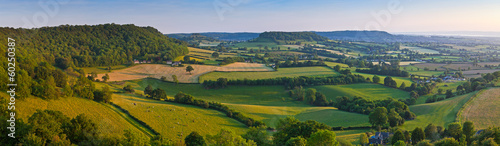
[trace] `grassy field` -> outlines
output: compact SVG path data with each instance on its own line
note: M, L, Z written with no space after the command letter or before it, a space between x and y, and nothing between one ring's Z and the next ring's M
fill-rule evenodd
M341 96L354 97L352 96L363 97L373 100L382 100L390 97L396 99L405 99L409 98L409 93L401 90L396 89L383 86L384 85L369 83L363 83L359 84L337 85L333 85L313 86L317 91L322 93L326 95L328 100L332 100L336 97Z
M22 119L26 122L30 116L38 110L50 110L61 111L62 113L70 118L73 118L80 114L84 114L95 122L96 122L99 127L99 131L104 134L109 134L113 136L121 137L126 129L130 129L142 135L147 135L142 131L143 127L137 123L133 121L123 113L117 112L116 108L90 100L76 97L61 98L57 100L44 100L40 98L36 97L30 97L23 100L17 100L16 103L16 117ZM0 93L3 98L8 96L4 93Z
M422 54L426 53L429 54L439 54L439 52L434 50L424 48L418 47L405 46L401 46L401 49L407 49L418 52Z
M85 67L81 68L86 72L84 73L95 73L99 74L104 73L108 73L109 71L107 70L108 66L104 66L100 67ZM115 70L123 69L129 67L129 65L119 65L115 66L110 66L112 69L112 71Z
M410 78L400 77L390 77L394 80L395 80L398 86L399 87L404 81L406 85L408 87L412 84L412 80L411 82ZM370 74L355 72L355 68L351 68L352 73L354 74L358 74L364 77L365 78L370 78L371 81L372 79L375 75L371 74ZM381 79L379 83L382 84L384 83L384 79L388 76L380 75L376 75Z
M215 110L205 109L193 106L171 103L160 101L147 99L130 94L114 94L112 102L116 104L130 112L130 114L149 125L162 135L172 140L182 140L186 136L193 131L196 131L202 135L211 134L215 134L220 131L221 128L227 128L232 130L239 134L243 134L247 129L245 125L233 119L229 118L224 114Z
M217 79L222 77L230 79L264 79L280 77L287 77L310 76L330 76L339 74L337 73L331 69L326 67L291 67L289 68L279 68L278 71L268 72L261 72L257 73L253 72L214 72L210 73L200 76L200 82L203 82L205 80L217 80Z
M260 71L264 71L266 72L274 70L262 64L250 63L244 63L238 62L224 66L196 65L190 65L195 69L190 73L186 72L186 67L172 67L168 65L156 64L145 64L135 65L131 67L119 70L116 70L109 73L108 74L110 77L109 81L116 81L131 80L140 79L144 78L151 77L159 79L164 75L168 81L173 81L172 75L176 75L180 83L198 83L199 77L204 74L215 71L242 71L240 72L249 71L253 72ZM99 79L105 74L98 74Z
M441 72L438 68L438 71L433 70L435 69L430 69L430 67L428 71L426 71L422 68L419 68L415 66L411 65L408 66L404 66L400 68L404 70L404 71L408 71L410 74L422 76L431 77L432 75L436 76L440 76L439 75L444 73L442 70Z
M183 84L175 85L171 83L164 82L154 79L142 79L144 80L128 81L124 85L131 84L137 90L144 90L145 87L150 84L155 88L161 88L165 90L168 96L173 96L180 91L190 94L197 98L203 99L209 101L214 101L223 103L256 119L261 120L270 126L274 126L279 118L283 118L287 116L297 116L298 119L303 120L315 120L326 123L331 126L346 126L369 125L367 115L346 112L338 110L333 107L316 107L308 105L303 102L296 101L289 97L288 92L281 86L232 86L221 89L204 89L200 84ZM340 116L346 117L342 119L335 119ZM332 115L327 117L322 114ZM345 122L346 120L352 122Z
M491 88L484 91L469 102L464 109L460 120L465 122L466 121L472 121L476 129L484 129L490 127L496 126L500 126L500 113L499 115L500 107L497 105L500 105L500 88Z
M410 121L406 121L402 127L407 130L412 130L417 127L424 127L431 123L435 125L447 127L445 126L450 123L455 122L457 115L459 111L469 99L478 92L473 92L464 95L453 97L448 99L433 103L422 104L410 106L410 110L417 115L416 119Z

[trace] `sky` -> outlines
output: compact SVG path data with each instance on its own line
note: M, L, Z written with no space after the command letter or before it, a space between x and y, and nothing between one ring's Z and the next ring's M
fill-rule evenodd
M106 0L0 0L0 27L20 27L27 28L64 25L91 25L108 23L125 24L134 24L138 26L153 26L163 33L223 32L253 32L276 31L325 31L348 30L379 30L391 32L428 32L451 31L469 31L500 32L500 1L496 0L349 0Z

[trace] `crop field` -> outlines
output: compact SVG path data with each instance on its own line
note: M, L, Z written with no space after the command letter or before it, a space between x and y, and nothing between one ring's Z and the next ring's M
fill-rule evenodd
M190 94L197 98L203 99L209 101L214 101L223 103L256 119L261 120L270 126L274 126L279 118L283 118L287 116L295 116L301 120L317 120L331 126L346 126L369 125L368 120L368 116L360 114L341 111L333 107L317 107L311 106L303 102L293 100L282 86L232 86L221 89L212 89L208 90L197 84L181 84L175 85L172 83L162 82L155 79L142 79L144 80L128 81L123 86L130 84L137 90L143 90L147 85L151 85L155 88L160 88L165 90L168 96L172 97L180 91ZM334 117L343 116L341 117L348 117L344 119L327 118L323 114L331 115ZM321 114L309 114L307 113L323 113ZM352 121L347 123L346 124L345 120Z
M353 97L354 96L360 97L364 97L371 100L381 100L389 98L400 99L405 99L409 98L409 93L401 90L387 87L379 84L367 83L362 83L360 84L337 85L331 85L313 86L317 91L325 94L328 100L332 100L336 97L341 96Z
M490 73L497 72L495 71L500 71L500 69L496 69L492 70L491 69L489 70L477 70L463 71L463 75L470 78L477 77L481 77L481 74Z
M186 72L185 67L172 67L168 65L156 64L142 64L133 66L125 69L117 70L107 73L110 77L109 81L115 81L132 80L145 78L150 77L156 78L160 79L164 75L168 81L172 81L172 75L176 75L180 83L198 83L198 78L202 75L210 72L217 71L237 71L242 72L249 71L253 72L264 71L272 71L272 69L262 64L242 63L234 63L229 65L218 67L220 66L200 65L190 65L195 69L190 73ZM104 74L99 74L98 76L99 80Z
M324 62L327 66L332 67L333 67L337 65L342 66L340 67L345 68L350 67L346 64L333 62L326 61Z
M402 127L407 130L412 130L417 127L424 127L431 123L436 124L434 125L442 126L446 127L447 124L455 122L457 114L460 110L470 98L474 96L477 92L470 93L454 97L444 100L432 103L422 104L410 106L410 110L417 115L416 119L408 121L406 121Z
M317 48L313 48L316 50L324 50L331 53L340 55L344 55L348 57L352 57L354 55L351 55L339 52L340 51L332 50Z
M439 52L434 50L424 48L418 47L405 46L401 46L401 49L407 49L418 52L424 54L424 53L431 54L439 54Z
M402 67L401 68L401 69L408 72L413 75L416 75L430 77L433 75L435 76L439 76L440 74L444 74L444 72L443 71L439 71L439 68L438 71L434 71L434 69L430 69L427 71L426 71L423 69L418 68L414 66L404 66Z
M458 61L462 58L461 57L455 56L430 56L432 57L423 58L421 59L427 60L431 60L433 59L438 62L445 61ZM458 50L453 50L452 48L452 52L456 51Z
M264 79L280 77L288 77L311 76L328 76L337 75L338 73L331 69L326 67L290 67L288 68L279 68L278 71L268 72L257 72L259 73L253 72L214 72L210 73L200 76L200 82L203 82L205 80L216 80L221 77L231 79Z
M131 122L129 118L108 105L102 104L91 100L75 97L61 98L57 100L44 100L40 98L36 97L30 97L23 100L17 100L16 103L16 113L16 118L22 119L27 123L29 117L38 110L48 110L61 111L62 113L70 118L73 118L80 114L84 114L88 117L92 119L98 125L100 133L107 134L111 134L115 136L121 137L123 135L124 131L129 129L133 131L142 135L146 135L140 131L141 127L138 123ZM4 93L0 93L3 99L8 96Z
M225 128L230 129L238 134L243 134L247 129L245 125L233 119L229 118L223 113L214 110L201 108L194 106L179 104L147 99L130 94L114 94L112 102L130 112L130 114L147 124L162 135L173 140L183 140L185 136L186 136L193 131L196 131L202 135L215 134L220 131L221 128Z
M484 129L490 127L496 126L500 126L500 114L497 113L500 111L500 88L491 88L484 91L480 94L471 100L465 107L462 113L461 121L472 121L476 129Z
M437 69L439 71L445 71L446 69L442 67L448 64L431 63L420 63L422 64L418 64L412 65L419 68L421 69L419 70L425 70L423 69L427 67L428 68L430 69L428 70L433 70Z

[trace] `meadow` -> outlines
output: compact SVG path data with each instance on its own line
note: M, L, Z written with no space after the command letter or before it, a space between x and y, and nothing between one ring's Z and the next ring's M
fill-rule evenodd
M118 137L122 137L124 130L131 130L142 135L146 136L150 136L151 132L146 129L141 125L123 113L119 112L119 110L109 105L104 104L100 103L87 99L75 97L68 97L66 98L62 97L57 100L46 100L36 97L30 97L25 99L16 101L16 117L26 122L30 116L38 110L50 110L59 111L69 118L73 118L80 114L84 114L92 120L98 125L98 131L103 134ZM6 98L7 96L3 91L0 95L1 97Z
M426 53L429 54L439 54L439 52L434 50L423 48L419 47L405 46L401 46L401 49L407 49L418 52L422 54Z
M111 72L107 73L110 77L109 81L115 81L132 80L146 78L150 77L159 79L164 76L169 81L173 81L172 75L176 75L180 83L198 83L198 79L201 75L215 71L222 71L226 72L235 71L246 72L244 71L256 72L261 71L268 72L274 70L262 64L250 63L244 63L239 62L223 66L197 65L190 65L195 69L189 73L186 71L186 67L173 67L168 65L156 64L145 64L135 65L131 67L119 70L115 70ZM98 74L98 79L99 79L105 74Z
M264 79L280 77L288 77L311 76L328 76L339 75L334 70L327 67L291 67L287 68L279 68L278 71L268 72L257 72L259 73L253 72L213 72L200 76L200 82L203 82L205 80L216 80L221 77L229 79L246 79L244 78L251 79Z
M333 85L313 86L317 91L325 94L328 100L332 100L336 97L341 96L353 97L355 96L360 97L364 97L371 100L381 100L389 98L400 99L405 99L409 98L409 93L405 91L397 89L387 87L379 84L369 83L363 83L359 84L337 85Z
M319 107L311 106L303 102L293 100L282 86L232 86L220 89L204 89L200 84L180 84L176 85L172 83L164 82L154 79L145 79L141 80L127 81L123 86L130 84L137 90L143 90L147 85L151 85L155 88L160 88L166 91L167 95L172 97L180 91L192 95L196 98L205 99L203 100L220 102L246 114L251 117L264 122L269 126L274 126L279 118L283 118L287 116L295 116L301 120L316 120L332 126L364 126L369 125L368 120L368 116L360 114L341 111L333 107ZM334 118L341 116L345 118L339 119ZM325 117L324 114L332 116ZM320 114L311 114L313 113L322 113ZM345 122L346 120L352 122Z
M456 121L457 114L467 101L473 97L477 92L470 93L454 97L440 101L432 103L421 104L415 105L410 106L410 110L417 115L416 119L405 122L403 126L399 126L407 130L412 130L417 127L426 127L429 123L433 123L434 125L446 127L448 123L452 123Z
M500 126L500 114L497 113L500 111L500 107L497 105L500 105L500 88L491 88L481 92L482 93L477 96L470 101L464 108L461 114L460 120L465 122L466 121L472 121L476 129L484 129L490 127L496 126Z
M193 131L197 131L200 135L215 134L220 131L220 129L225 128L230 129L238 134L243 134L248 129L245 125L233 119L229 118L223 113L214 110L201 108L194 106L179 104L162 101L147 99L130 94L114 94L112 102L126 110L133 116L144 122L154 129L162 135L172 140L183 140L185 136L186 136Z

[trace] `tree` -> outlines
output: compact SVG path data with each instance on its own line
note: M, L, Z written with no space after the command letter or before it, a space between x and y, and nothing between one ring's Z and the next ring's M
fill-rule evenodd
M32 79L28 74L26 71L21 69L15 77L16 77L17 84L21 85L23 86L17 86L16 89L16 98L21 99L23 99L28 98L32 91L31 84L32 86ZM4 88L3 88L1 89L6 89ZM6 74L5 76L7 76Z
M163 76L159 79L162 81L167 81L167 78L164 76Z
M412 143L413 145L414 143L414 145L423 140L424 140L426 136L425 137L425 132L421 129L423 128L417 127L412 131L411 137Z
M333 131L327 130L318 130L317 132L313 133L307 141L307 145L316 146L338 146L339 144L336 140L336 135Z
M360 144L363 145L363 146L368 144L369 142L368 136L364 133L363 133L361 134L360 135Z
M461 137L462 133L462 125L461 127L460 123L456 122L454 123L452 123L448 124L447 132L449 136L450 136L456 139L457 140Z
M177 85L179 82L179 80L178 80L176 75L172 75L173 82Z
M153 90L154 90L152 86L150 85L148 85L144 90L144 94L150 97L151 98L152 98Z
M444 89L439 88L441 89L438 89L438 94L442 94L443 90Z
M206 143L209 145L231 145L250 146L256 146L256 144L254 141L250 140L246 140L244 139L240 136L234 133L233 131L225 129L221 129L221 130L218 134L214 135L207 135L206 138Z
M467 143L469 143L469 145L472 141L472 136L474 135L475 131L474 125L473 122L469 121L466 121L463 125L463 130L462 128L463 133L466 137Z
M56 69L55 69L52 74L53 74L54 80L57 87L64 87L67 83L67 77L62 70Z
M135 92L135 91L131 85L128 85L124 87L123 90L127 91L127 92L131 93Z
M393 109L391 109L388 115L388 121L390 126L393 127L399 126L404 124L405 120Z
M121 141L121 145L132 146L140 146L149 145L149 143L148 138L137 133L131 130L125 130L124 137L125 138Z
M314 105L319 106L327 106L329 103L327 100L325 95L319 92L316 92L316 96L315 94L316 100L314 101Z
M373 126L377 126L380 131L380 127L388 123L387 109L384 107L379 107L374 110L374 111L369 114L369 121Z
M68 124L70 120L59 111L43 110L45 111L38 110L30 117L29 118L29 123L32 127L30 131L30 133L35 133L37 137L39 137L42 139L43 143L48 143L53 138L63 133L63 129L62 126Z
M456 146L460 145L459 142L452 138L445 138L436 142L435 143L434 145L437 146Z
M190 75L192 70L193 72L194 68L190 65L186 67L186 71L190 73Z
M338 72L340 71L341 67L340 65L336 65L336 67L335 65L333 69Z
M419 96L419 94L415 91L411 91L410 93L410 97L414 98L418 98Z
M153 91L152 92L151 98L152 97L154 99L160 100L161 99L166 99L167 97L166 92L162 89L158 88Z
M289 139L286 143L285 146L306 146L307 144L307 140L300 136L296 137L294 137Z
M44 82L42 79L42 84L41 84L43 87L42 98L49 99L57 99L58 97L58 93L59 93L57 89L56 88L56 84L54 78L55 77L49 76Z
M242 136L243 138L248 140L252 140L258 144L256 145L268 145L270 143L268 139L268 135L264 127L250 127L248 131L243 135Z
M204 139L203 136L202 136L195 131L192 132L185 138L185 142L186 146L205 146L206 144Z
M427 139L432 140L430 141L435 141L439 139L440 139L440 134L438 133L437 126L433 125L434 124L431 124L427 125L424 131Z
M373 76L373 79L372 79L374 83L379 83L380 81L380 77L379 77L377 75Z
M434 145L430 142L432 141L426 140L422 140L424 141L420 141L420 142L415 145L417 146L432 146Z
M397 141L397 142L392 145L394 146L406 146L406 143L402 140L401 140Z
M70 123L67 128L66 127L64 132L68 134L68 138L72 143L82 145L89 145L93 144L92 142L96 140L98 137L98 125L93 121L89 118L83 114L80 114L70 121Z
M402 83L399 88L399 89L404 90L405 90L406 87L405 82L402 82Z
M183 61L187 62L191 61L190 56L187 55L183 57Z
M453 94L451 89L447 89L449 90L446 90L446 98L450 98L453 97Z
M391 144L393 145L399 141L401 141L405 142L406 140L404 135L402 131L398 129L394 134L391 140Z
M314 104L314 103L316 99L316 89L312 88L308 88L306 91L306 96L305 94L306 101L310 104Z
M217 58L219 57L219 53L217 52L213 52L212 55L212 57Z
M110 78L108 74L107 73L103 76L102 77L103 82L107 82Z

